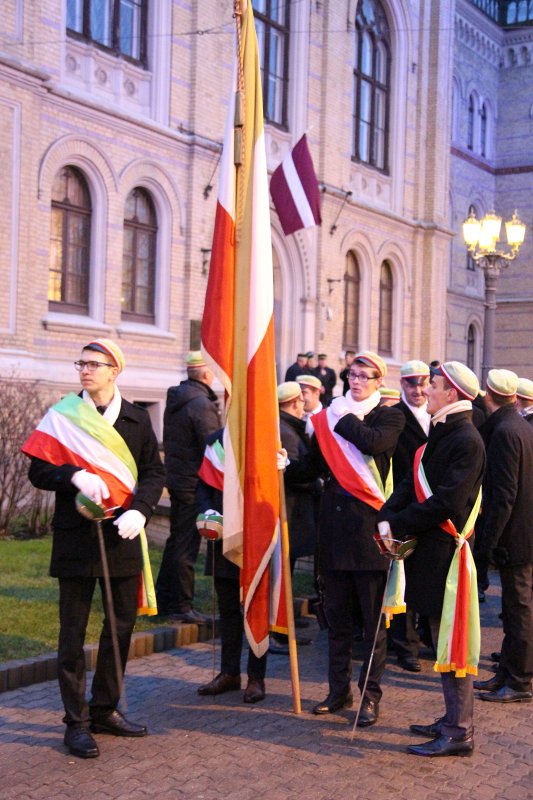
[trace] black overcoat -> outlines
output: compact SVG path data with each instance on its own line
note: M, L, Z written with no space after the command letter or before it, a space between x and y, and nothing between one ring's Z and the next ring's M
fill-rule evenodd
M397 446L393 456L393 466L394 486L396 486L407 476L413 465L414 456L419 447L423 445L428 440L425 432L407 404L402 400L393 407L404 413L405 419L405 426L399 438Z
M78 490L71 482L71 476L80 468L67 464L56 466L37 458L32 458L29 473L30 482L39 489L55 491L56 499L54 515L52 520L53 538L50 573L53 577L102 576L102 568L97 537L91 522L80 515L76 509L74 499ZM138 467L138 486L130 508L141 512L149 521L162 493L165 473L159 454L158 444L147 411L122 399L121 409L114 427L126 442ZM130 576L139 573L142 567L141 543L138 536L134 540L122 539L112 521L103 522L105 543L110 575L116 577Z
M167 477L166 484L170 491L181 493L195 493L198 477L197 476L204 454L207 438L220 428L221 422L217 396L206 383L188 378L177 386L169 387L164 415L164 424L163 439Z
M504 405L490 415L480 430L487 448L487 469L483 485L483 510L480 520L480 544L479 555L502 566L512 566L533 562L533 527L531 523L533 508L533 428L517 413L514 405Z
M326 481L319 517L319 554L320 570L360 571L373 570L387 570L388 561L380 554L373 538L377 512L370 506L346 492L338 483L321 453L315 435L312 440L310 454L306 464L292 467L303 475L322 475ZM378 406L361 420L351 413L340 418L334 431L356 445L361 452L373 456L382 479L384 483L390 468L391 458L404 425L404 415L394 407ZM292 469L290 464L287 473Z
M422 461L429 485L433 493L431 497L421 503L416 500L412 471L399 485L378 514L378 521L388 520L395 538L417 537L418 542L413 554L405 560L407 605L422 614L437 619L441 616L446 579L456 546L454 537L440 528L438 524L450 519L460 532L463 528L478 495L485 467L485 453L482 439L473 424L471 412L466 411L450 415L445 421L432 426Z
M316 529L319 499L322 485L321 480L305 481L292 481L288 478L285 482L286 488L285 495L291 559L296 559L303 556L314 555L316 549L317 537ZM309 452L309 438L305 432L306 422L280 409L280 436L282 445L286 450L290 461L303 461Z

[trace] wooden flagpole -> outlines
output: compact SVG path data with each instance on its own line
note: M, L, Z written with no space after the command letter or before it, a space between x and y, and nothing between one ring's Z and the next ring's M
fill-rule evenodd
M283 470L279 470L280 525L281 543L285 598L287 614L289 651L293 708L295 714L301 714L300 688L296 640L295 634L294 613L289 551L289 540Z

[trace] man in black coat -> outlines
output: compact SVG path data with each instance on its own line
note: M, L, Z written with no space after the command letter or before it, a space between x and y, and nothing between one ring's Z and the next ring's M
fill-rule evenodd
M483 513L481 517L481 544L476 553L476 562L484 566L491 562L499 567L502 590L502 613L504 637L496 675L485 681L475 681L474 687L487 692L480 695L482 700L503 703L531 701L533 672L533 529L531 525L531 515L533 507L533 429L516 411L515 403L518 379L512 371L495 369L488 372L485 402L490 415L480 431L487 447L487 471L483 487Z
M375 468L381 487L385 486L391 467L391 458L404 423L403 415L395 409L380 405L379 387L386 372L386 365L378 355L367 350L356 355L349 372L351 391L346 397L335 398L330 406L312 419L315 431L308 458L302 463L290 462L286 472L287 480L303 480L322 475L326 480L319 518L319 568L325 591L326 613L329 625L329 695L313 708L315 714L332 713L351 706L352 649L355 617L354 595L358 598L364 626L364 658L359 677L359 689L363 688L381 608L386 579L387 561L379 552L374 540L377 510L382 505L384 492L377 488L377 481L369 476L368 461ZM386 660L386 630L382 619L358 723L362 727L372 725L377 721L382 693L380 683Z
M295 381L298 375L305 374L313 374L313 370L308 367L308 357L307 353L298 353L296 361L286 369L285 382L291 381Z
M339 377L343 384L342 394L344 395L350 390L348 378L349 371L354 359L355 355L355 351L351 350L345 350L345 366L339 374Z
M393 455L393 468L394 486L398 486L411 470L415 453L427 440L430 427L430 416L427 411L427 398L424 392L429 384L430 374L429 366L420 360L410 360L402 365L400 369L401 400L395 407L405 415L405 427L400 435L396 449ZM418 656L420 640L416 630L416 612L408 606L405 613L394 615L390 625L390 636L401 667L407 671L420 672L421 666Z
M333 398L333 391L336 385L337 379L335 371L327 365L327 355L321 352L318 356L318 366L314 373L320 380L322 384L323 390L321 394L321 401L323 406L328 406L331 402Z
M406 583L406 604L429 618L434 646L436 652L448 572L456 549L456 538L440 527L450 519L458 532L462 532L477 502L484 470L485 456L482 439L472 423L472 401L479 389L477 378L468 368L457 362L448 362L433 370L430 384L426 391L428 399L428 411L432 417L432 426L421 463L429 486L429 493L425 500L419 500L415 491L415 476L413 470L400 484L378 514L378 523L381 536L399 539L416 536L419 541L412 555L405 561ZM411 725L412 732L435 737L426 744L408 747L409 752L423 756L468 755L473 752L473 695L472 676L458 677L451 671L441 671L441 675L446 711L444 716L432 725ZM462 547L471 546L467 541ZM472 601L477 603L477 595Z
M164 416L164 429L163 433L166 475L166 483L170 497L170 533L167 539L156 585L157 599L160 614L181 621L205 625L206 617L193 609L194 587L194 569L200 547L200 538L196 525L198 510L195 494L198 480L198 470L202 461L207 438L220 428L220 417L217 397L210 387L215 376L206 365L200 352L192 351L187 356L187 379L178 386L169 388Z
M517 409L520 415L531 425L533 425L533 381L529 380L530 379L519 378L516 396L517 398Z
M211 680L198 687L197 692L200 696L213 696L241 689L241 660L244 627L240 594L239 567L223 556L222 539L208 541L205 574L214 576L214 583L220 616L220 637L221 641L220 664L220 672ZM223 428L208 438L205 455L200 471L196 493L199 511L203 514L216 513L223 516ZM247 663L247 672L248 680L243 696L244 703L256 703L265 699L265 679L267 659L266 654L258 658L249 647Z
M39 448L23 449L32 456L29 477L35 487L56 492L50 574L59 580L60 628L58 646L58 679L65 710L65 742L71 754L84 758L99 756L98 746L88 730L116 735L137 737L147 735L147 729L124 718L117 708L136 615L140 574L143 566L139 534L155 509L163 488L164 474L157 443L147 411L122 399L114 381L125 364L121 349L108 338L93 341L83 348L80 361L75 362L83 388L82 398L92 409L96 408L122 438L134 459L138 472L137 485L128 510L115 510L115 521L107 520L102 523L118 637L122 674L116 675L113 646L106 604L90 704L85 699L86 671L83 644L95 586L97 579L104 595L103 571L98 541L91 522L76 510L75 499L78 490L99 504L110 496L109 488L99 474L71 463L54 463L35 456ZM95 458L92 437L88 443L87 458Z

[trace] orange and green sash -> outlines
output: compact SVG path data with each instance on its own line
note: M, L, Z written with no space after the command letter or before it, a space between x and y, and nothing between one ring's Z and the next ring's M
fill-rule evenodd
M21 448L26 455L39 458L57 466L68 464L82 468L99 475L109 488L110 497L103 502L108 509L114 506L128 509L136 490L138 474L137 466L126 442L113 426L89 404L74 393L70 393L49 409L35 430ZM154 615L158 612L145 530L139 536L142 551L143 569L139 581L138 614Z
M468 674L477 675L480 650L480 626L476 568L470 547L466 540L472 535L481 504L481 489L462 531L458 532L454 524L449 519L441 523L439 527L454 537L456 542L456 549L447 576L437 649L437 660L434 666L436 672L455 672L456 677L464 677ZM417 500L421 503L433 495L425 474L422 458L426 445L422 445L415 454L414 463L414 483Z

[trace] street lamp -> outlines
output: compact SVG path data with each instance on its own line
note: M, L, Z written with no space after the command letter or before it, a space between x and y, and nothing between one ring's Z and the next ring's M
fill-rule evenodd
M492 211L484 216L482 220L477 220L473 209L463 224L463 237L466 245L474 262L483 269L485 281L485 311L482 373L481 380L485 386L487 374L493 365L494 342L496 303L496 286L500 271L508 266L510 261L515 259L524 240L526 227L520 220L515 210L511 220L505 223L507 241L510 251L506 252L496 249L499 241L502 219Z

